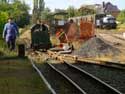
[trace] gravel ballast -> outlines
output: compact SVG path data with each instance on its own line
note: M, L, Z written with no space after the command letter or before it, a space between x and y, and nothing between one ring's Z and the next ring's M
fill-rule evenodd
M115 48L112 46L106 43L102 40L99 38L96 37L92 38L85 43L84 42L80 49L77 50L72 53L74 55L85 57L91 57L106 56L115 56L119 54L121 52L116 48Z
M114 68L110 68L102 66L90 64L85 63L87 64L83 63L75 63L77 64L73 64L76 66L83 69L88 72L92 74L102 80L110 85L115 88L122 92L124 94L125 94L125 70L116 69Z

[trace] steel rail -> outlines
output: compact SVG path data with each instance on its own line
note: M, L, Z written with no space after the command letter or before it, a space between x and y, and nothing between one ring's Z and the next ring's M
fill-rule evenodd
M29 56L30 63L31 61L32 66L37 72L41 78L47 86L48 88L52 93L53 94L57 94L53 88L51 86L42 73L37 67L31 58Z
M121 92L108 84L98 78L91 74L80 68L69 63L65 62L65 64L66 64L70 67L76 69L81 72L89 76L102 84L112 90L118 94L123 94Z
M66 78L64 79L66 79L73 85L83 94L87 94L85 91L74 82L67 76L62 72L55 68L52 64L48 63L47 63L51 68L57 72L64 77Z

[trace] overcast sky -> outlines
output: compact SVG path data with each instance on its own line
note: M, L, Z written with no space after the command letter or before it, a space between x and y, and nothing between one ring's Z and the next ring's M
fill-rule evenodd
M123 9L125 9L125 0L44 0L45 2L45 6L51 8L49 9L54 10L56 8L62 9L66 9L67 7L71 5L75 7L76 8L80 8L81 5L88 4L96 4L94 3L99 4L100 4L104 1L107 2L111 2L113 4L118 6L118 8L122 10ZM33 5L32 1L33 3L33 0L26 0L26 3L30 5L30 6L32 10Z

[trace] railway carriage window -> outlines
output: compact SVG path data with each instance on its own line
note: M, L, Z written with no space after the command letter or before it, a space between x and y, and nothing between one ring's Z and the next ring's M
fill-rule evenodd
M65 21L63 20L59 20L58 23L58 25L64 25L65 23Z

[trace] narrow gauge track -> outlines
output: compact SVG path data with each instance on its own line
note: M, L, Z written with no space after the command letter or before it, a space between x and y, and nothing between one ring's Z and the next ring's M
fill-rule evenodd
M88 59L88 62L87 60L85 61L86 60L81 61L77 61L77 62L86 63L93 65L95 64L96 65L107 67L116 69L125 70L125 64L123 64L116 62L108 61L104 61L98 60ZM95 62L97 63L94 63Z
M125 94L125 70L123 70L116 68L104 66L97 64L99 65L95 64L91 64L86 62L76 62L78 63L74 63L73 65L78 67L90 73L91 74L92 74L105 82L110 85L122 92L124 94Z
M104 64L101 65L106 67L114 68L114 69L121 69L121 70L125 70L125 64L121 64L116 62L102 61ZM100 61L101 62L101 61ZM98 64L99 65L99 64Z
M53 94L86 94L85 92L79 89L80 88L76 86L69 81L70 80L65 79L65 77L64 77L50 67L49 64L45 63L44 65L40 66L35 63L31 60L31 63L33 67L38 73L45 83L49 89L52 93Z
M48 66L49 65L57 72L64 76L65 76L65 78L69 79L75 84L80 87L80 88L86 92L86 94L122 94L122 93L109 85L99 79L85 71L81 69L79 69L79 68L68 63L64 63L60 65L58 64L50 64L49 62Z
M120 50L125 50L124 47L124 39L120 38L119 37L114 35L110 35L106 36L106 34L100 35L98 34L97 36L102 39L105 43L109 44L114 47ZM104 36L105 36L105 37L104 38Z
M69 55L65 54L67 55L63 54L59 54L55 52L48 50L48 52L46 53L48 53L50 57L57 59L61 60L60 59L60 57L62 61L63 59L63 61L66 60L70 61L68 60L78 62L84 62L92 64L102 65L103 66L110 67L118 69L125 70L125 64L122 64L118 62L108 61L99 60L88 58L78 57L73 55ZM39 53L40 55L40 52Z
M112 36L123 41L125 41L125 39L123 37L119 37L119 36L112 34L114 35L110 35Z
M49 80L49 82L57 93L56 94L101 94L99 93L108 94L122 94L121 92L114 88L113 88L107 84L106 84L102 81L97 78L90 74L88 75L91 76L92 76L92 79L94 77L94 79L99 80L99 84L100 82L104 84L103 86L102 84L102 86L100 85L98 90L96 85L96 88L95 86L95 82L89 83L89 86L88 85L88 84L86 85L86 82L88 81L84 81L82 78L82 81L79 82L79 81L81 78L80 74L79 76L78 76L73 80L71 80L72 75L76 75L77 74L73 74L76 72L71 72L71 73L70 75L70 71L68 71L65 67L65 66L67 67L71 66L70 67L72 66L73 67L75 66L65 63L64 62L64 67L61 65L59 65L60 69L62 66L62 70L63 68L67 70L65 71L64 69L63 71L57 68L56 69L56 65L58 68L58 65L53 64L55 65L48 63L50 64L45 64L46 68L41 68L39 67L40 70L43 71L43 72L45 76L45 79L46 77L48 82ZM80 82L83 83L85 82L85 85L82 86L85 86L90 87L88 90L90 92L88 92L83 88L79 85L78 86L77 82L80 83ZM64 82L62 81L67 80L64 78L68 78L69 81L70 79L70 83L71 87L67 87L68 85ZM62 76L63 73L63 75L62 80L57 80L59 79L58 75L56 77L55 74L58 74L60 75L60 71ZM66 90L64 89L63 88L63 92L64 93L60 92L61 91L59 87L57 86L60 86L65 87L66 85ZM85 71L78 68L78 70L82 72L87 72ZM73 89L71 88L73 84L74 86L75 84L75 89ZM105 89L104 88L102 92L100 88L100 87L103 88L103 87L104 86ZM55 73L52 73L52 69L53 71ZM72 84L71 86L71 82L73 82ZM93 90L96 89L98 91ZM55 85L52 84L55 83ZM64 83L64 85L61 84ZM67 72L66 74L64 73ZM66 76L69 75L71 76ZM58 83L61 82L63 83ZM77 91L76 89L77 86ZM106 91L104 90L106 89ZM40 56L40 53L39 54ZM57 72L58 70L58 73ZM94 86L94 89L93 88ZM69 89L70 88L72 89ZM82 90L82 93L81 92Z

